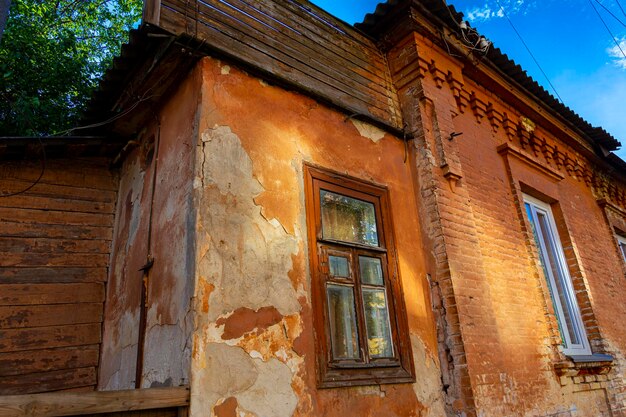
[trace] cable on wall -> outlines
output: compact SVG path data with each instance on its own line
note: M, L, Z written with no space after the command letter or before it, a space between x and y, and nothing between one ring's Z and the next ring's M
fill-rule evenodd
M38 184L42 178L46 170L46 162L47 164L46 157L45 146L41 138L39 136L37 139L40 145L42 155L41 162L41 168L40 173L38 177L35 181L25 188L19 191L10 193L0 193L0 197L10 197L18 195L25 193L30 190Z

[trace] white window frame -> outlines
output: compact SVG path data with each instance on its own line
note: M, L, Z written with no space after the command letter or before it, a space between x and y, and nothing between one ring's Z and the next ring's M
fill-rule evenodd
M615 234L616 237L619 249L625 262L626 262L626 237L619 235Z
M563 342L563 350L566 355L571 356L590 355L591 351L569 271L556 225L550 205L528 195L524 194L524 203L529 205L532 217L530 221L536 234L534 242L539 244L538 251L543 268L543 274L547 280L553 306L558 320ZM566 298L570 307L568 310L574 330L582 343L574 344L564 319L563 309L568 307L562 305L560 294L552 293L560 288L556 284L556 279L560 279L565 290L564 298ZM555 278L552 266L547 256L546 244L551 244L556 254L556 263L555 268L560 276ZM537 212L543 214L547 220L549 229L546 237L540 228ZM525 207L525 213L528 218L528 212Z

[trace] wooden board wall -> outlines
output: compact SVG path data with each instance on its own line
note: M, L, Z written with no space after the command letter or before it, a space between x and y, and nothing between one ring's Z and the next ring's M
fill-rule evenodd
M175 0L147 0L144 17L164 29L176 35L186 34L200 40L202 44L260 70L344 109L350 114L357 114L395 129L401 129L402 125L397 96L393 88L385 59L371 39L306 1L300 0L211 0L197 1Z
M21 394L74 389L93 389L96 383L106 278L110 252L117 183L105 160L91 158L68 160L47 160L42 179L31 189L18 195L0 198L0 395ZM23 190L35 181L41 172L41 164L37 161L0 162L0 195Z

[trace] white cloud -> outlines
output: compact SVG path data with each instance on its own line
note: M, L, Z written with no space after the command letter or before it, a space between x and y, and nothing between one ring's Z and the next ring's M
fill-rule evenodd
M476 6L467 10L465 14L470 22L483 22L495 18L501 18L505 16L505 12L509 16L521 13L525 14L529 8L533 6L533 2L527 2L524 0L500 0L501 9L497 2L492 3L488 2L481 6Z
M612 59L612 62L618 67L622 69L626 70L626 56L623 54L626 53L626 37L625 37L618 41L619 46L615 45L607 49L606 51Z

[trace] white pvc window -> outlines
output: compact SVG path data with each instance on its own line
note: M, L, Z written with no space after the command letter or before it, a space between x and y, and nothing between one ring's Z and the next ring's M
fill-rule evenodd
M546 203L524 194L525 209L530 222L546 280L547 280L554 309L556 313L565 355L587 355L591 353L583 323L560 240L550 206Z
M620 235L616 235L616 236L620 250L620 251L626 263L626 237L624 237Z

